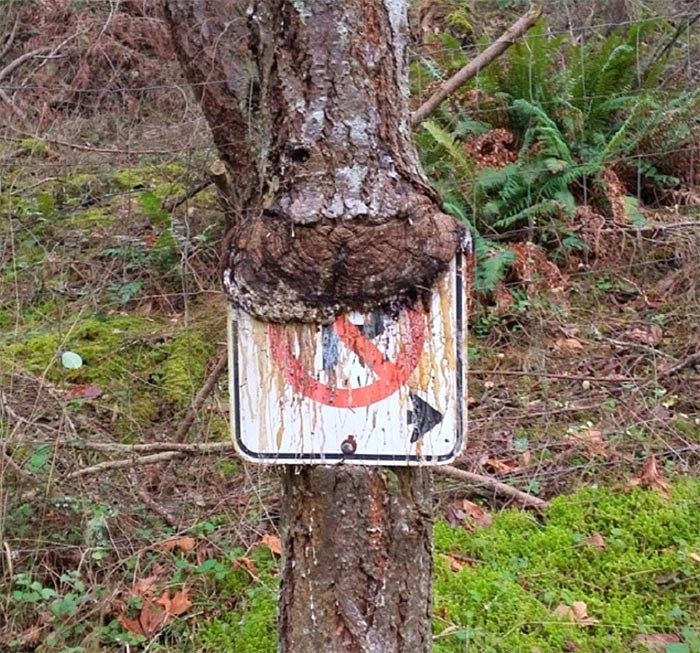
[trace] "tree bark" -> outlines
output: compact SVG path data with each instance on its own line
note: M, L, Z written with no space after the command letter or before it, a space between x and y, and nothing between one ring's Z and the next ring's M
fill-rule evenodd
M461 242L462 230L453 219L440 211L435 195L423 175L412 141L408 103L406 0L164 0L176 52L202 106L221 157L237 183L234 193L235 212L223 282L233 303L262 320L279 322L294 321L327 322L340 312L410 304L445 271Z
M425 469L368 470L356 467L305 467L287 470L284 482L283 504L284 552L280 604L279 637L281 653L316 653L320 651L338 653L428 653L431 649L432 535L430 472Z
M205 114L230 181L225 204L233 227L228 238L223 283L233 304L265 322L330 321L338 312L396 309L419 300L431 288L464 241L464 230L440 209L437 198L424 176L412 141L408 105L406 0L163 0L175 50ZM284 480L284 564L280 605L280 645L282 653L428 653L431 649L432 548L429 473L421 469L381 470L343 466L289 468Z

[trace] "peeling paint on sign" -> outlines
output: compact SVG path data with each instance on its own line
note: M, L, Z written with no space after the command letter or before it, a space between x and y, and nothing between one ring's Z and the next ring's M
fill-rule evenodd
M231 312L229 323L229 360L233 439L241 456L253 462L285 464L326 464L405 465L450 463L461 451L466 423L465 344L466 322L464 304L465 280L461 253L452 263L450 271L437 283L428 306L402 310L397 316L379 312L341 315L331 325L263 323L242 312Z

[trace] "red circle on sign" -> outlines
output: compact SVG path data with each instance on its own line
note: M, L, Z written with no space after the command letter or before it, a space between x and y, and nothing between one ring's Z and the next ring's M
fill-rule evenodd
M337 388L322 383L309 374L299 359L294 355L285 335L285 326L276 324L269 325L269 341L274 358L283 371L286 379L295 390L320 403L339 408L352 408L370 405L388 397L395 392L406 382L417 365L423 349L425 338L425 327L423 314L410 308L407 312L408 326L408 340L401 344L399 352L395 361L388 361L372 341L364 336L359 329L345 316L341 316L336 319L333 326L340 338L350 350L360 357L364 365L369 366L378 378L371 384L357 388Z

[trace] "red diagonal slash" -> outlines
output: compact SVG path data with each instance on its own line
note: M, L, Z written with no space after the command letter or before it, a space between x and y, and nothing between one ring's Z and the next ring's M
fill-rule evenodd
M286 379L295 390L318 402L331 406L342 408L352 408L370 405L388 397L399 389L408 379L418 363L423 349L425 337L425 326L423 314L416 310L407 310L408 332L405 342L401 342L399 352L394 362L387 360L372 341L365 337L357 327L345 316L338 317L334 323L334 327L339 337L377 376L377 380L369 385L356 388L340 388L323 384L310 375L301 362L292 352L291 345L287 342L284 325L269 325L269 340L274 358L283 371Z

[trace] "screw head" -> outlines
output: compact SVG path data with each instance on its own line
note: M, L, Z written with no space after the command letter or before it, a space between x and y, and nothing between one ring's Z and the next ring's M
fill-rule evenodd
M341 444L341 452L347 456L351 455L355 453L357 448L357 444L356 439L354 435L349 435Z

